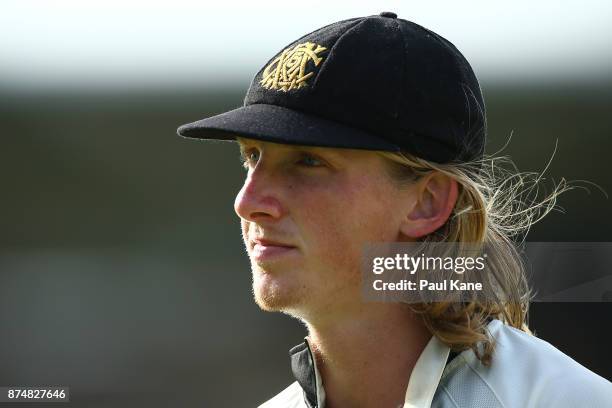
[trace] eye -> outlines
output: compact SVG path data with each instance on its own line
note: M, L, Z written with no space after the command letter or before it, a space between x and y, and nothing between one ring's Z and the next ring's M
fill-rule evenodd
M318 158L317 157L307 153L303 153L300 158L299 162L298 160L298 164L299 164L306 167L320 167L324 166L324 165L323 161Z
M244 168L248 170L249 168L253 166L258 162L260 156L260 152L255 149L250 149L243 151L240 156L240 160Z

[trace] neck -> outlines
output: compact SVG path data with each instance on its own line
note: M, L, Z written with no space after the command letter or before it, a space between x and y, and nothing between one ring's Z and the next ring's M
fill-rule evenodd
M309 332L308 339L324 384L326 396L326 408L351 407L394 407L403 406L407 386L413 368L431 336L427 329L405 304L379 303L367 303L357 312L340 319L336 315L333 322L307 322Z

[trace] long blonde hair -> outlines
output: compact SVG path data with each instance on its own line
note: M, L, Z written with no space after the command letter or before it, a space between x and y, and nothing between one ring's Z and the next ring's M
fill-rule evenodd
M433 171L440 172L457 181L459 189L457 201L452 213L446 223L434 233L424 237L423 241L436 241L478 243L485 245L497 254L499 263L490 272L494 274L497 290L506 295L496 300L484 301L476 299L460 302L425 302L412 305L412 309L421 316L424 323L431 333L456 352L471 348L484 365L490 365L495 347L494 339L487 330L487 325L491 318L498 319L515 328L531 333L528 326L528 312L531 295L526 278L525 269L516 245L523 241L531 226L540 220L555 208L558 195L573 188L563 179L553 187L552 191L540 198L540 187L544 179L540 173L519 172L509 158L504 156L495 157L489 156L479 160L466 163L439 164L418 158L408 153L377 152L387 159L389 173L392 179L400 184L409 183L420 177Z

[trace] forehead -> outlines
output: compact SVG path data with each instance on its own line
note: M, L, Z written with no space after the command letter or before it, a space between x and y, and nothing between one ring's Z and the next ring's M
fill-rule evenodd
M323 147L302 145L271 142L254 139L243 137L237 137L236 139L238 143L241 148L248 147L254 147L272 149L310 149L333 150L337 149Z
M373 160L382 159L382 157L371 150L353 149L330 147L299 145L279 143L275 143L242 137L237 137L236 139L242 152L246 149L254 147L262 150L295 151L308 151L314 153L323 154L329 156L354 160L363 159L369 159Z

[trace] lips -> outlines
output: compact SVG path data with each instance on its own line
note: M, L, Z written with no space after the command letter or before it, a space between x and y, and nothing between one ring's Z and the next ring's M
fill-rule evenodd
M272 240L260 238L256 238L256 239L251 240L251 246L253 247L257 245L267 247L276 247L295 248L295 246L279 241Z
M260 262L273 260L297 253L297 247L281 241L273 240L262 238L257 238L252 240L251 241L251 257L255 260Z

